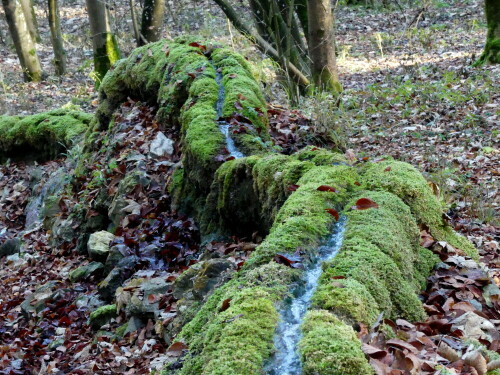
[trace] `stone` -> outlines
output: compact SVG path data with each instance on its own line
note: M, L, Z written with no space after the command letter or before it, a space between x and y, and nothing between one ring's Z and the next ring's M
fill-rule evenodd
M21 242L19 239L15 238L13 239L9 239L4 242L0 245L0 257L7 256L19 253L20 251L21 246Z
M230 261L223 259L211 259L196 264L187 270L177 278L174 285L173 294L176 299L203 300L206 296L212 292L216 285L225 280L234 270L234 265Z
M89 256L93 259L98 260L105 260L109 254L110 248L110 242L114 240L115 236L107 231L100 231L94 233L90 235L89 240L87 245L88 249Z
M98 262L92 262L88 264L80 267L74 270L69 273L69 278L72 283L76 282L80 280L85 279L90 276L94 273L99 270L102 270L104 267L102 263Z
M21 303L20 307L24 315L28 317L33 314L35 314L43 310L47 301L53 298L56 291L59 283L55 281L50 281L36 289L35 292L27 296L25 300Z
M153 157L157 157L155 158L162 157L172 155L174 152L174 141L166 137L162 132L158 132L156 136L150 145L150 149L149 154Z
M108 273L125 257L133 255L131 249L127 246L123 244L118 244L111 247L108 256L106 260L104 272Z
M146 279L132 279L125 287L125 288L129 285L137 285L138 287L134 288L132 292L125 310L129 316L148 317L158 318L161 312L159 308L159 303L160 297L166 293L172 288L172 284L165 281L165 278L161 277Z
M61 217L57 217L54 222L52 226L51 245L55 246L59 245L65 242L71 242L75 236L75 232L74 228L73 228L75 224L74 220L70 217L63 219Z
M88 324L95 330L100 328L104 325L108 323L113 319L116 318L117 314L116 305L112 304L113 305L106 305L99 308L91 313L89 319Z
M140 261L139 257L133 256L128 256L119 261L115 267L107 276L102 282L98 284L98 293L104 300L109 301L114 297L116 291L123 283L126 280L132 275L135 267Z

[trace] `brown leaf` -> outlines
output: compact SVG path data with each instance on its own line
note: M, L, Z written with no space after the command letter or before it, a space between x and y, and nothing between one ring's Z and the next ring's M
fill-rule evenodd
M326 185L322 185L317 188L318 191L329 192L337 192L337 191L334 187Z
M338 211L334 210L336 209L329 208L327 209L325 209L325 211L332 215L336 220L337 222L339 219L339 215Z
M366 198L362 198L357 200L356 205L351 207L351 209L356 210L364 210L372 208L379 208L379 206L377 203L370 199Z
M180 342L174 342L167 350L168 355L172 356L177 357L181 356L183 351L187 349L187 347L184 343L179 341Z
M463 357L464 362L468 365L474 367L479 375L485 375L488 371L486 359L484 357L480 352L476 350L465 354Z
M287 189L289 191L295 191L301 186L294 184L290 185L289 185Z
M443 342L442 341L439 345L437 352L440 356L452 362L458 361L460 359L460 355L453 349L450 346Z
M223 300L222 306L219 308L219 312L223 312L227 310L230 306L230 303L232 299L230 298Z
M362 344L362 348L363 352L371 358L377 359L381 359L388 355L388 351L382 350L378 348L368 344Z

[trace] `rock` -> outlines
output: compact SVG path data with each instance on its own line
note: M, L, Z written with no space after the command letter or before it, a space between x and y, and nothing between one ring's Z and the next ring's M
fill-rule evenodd
M159 303L160 297L172 288L172 284L165 281L165 279L161 277L146 279L133 279L124 287L131 286L138 286L133 289L131 295L128 299L128 303L125 310L129 316L135 316L147 318L148 317L152 317L156 318L160 316Z
M73 281L73 283L86 278L93 274L95 272L104 268L103 264L99 262L92 262L84 266L82 266L74 270L69 273L69 278L72 283Z
M109 273L123 258L133 255L131 249L127 246L123 244L119 244L111 247L105 265L105 270L104 268L105 273Z
M126 280L132 275L135 267L140 261L139 257L133 256L128 256L119 261L115 267L107 276L98 286L98 292L101 297L105 300L110 301L114 296L116 291L123 283Z
M19 253L20 251L21 246L21 242L19 239L15 238L13 239L9 239L4 242L0 245L0 257L7 256Z
M52 226L51 244L54 246L57 246L65 242L71 242L75 235L75 231L74 227L75 223L71 217L64 219L57 217Z
M496 331L495 325L490 321L482 317L471 311L469 311L452 321L453 329L459 329L464 332L464 336L470 339L483 339L492 340L491 333L497 332Z
M174 141L166 137L162 132L158 132L154 140L151 142L149 154L153 157L160 157L172 155L174 152Z
M175 298L180 299L189 299L202 300L210 293L211 293L216 285L226 279L234 270L234 266L232 262L224 259L211 259L196 264L187 270L180 276L175 281L173 292Z
M89 295L83 294L77 298L75 302L76 306L79 308L85 307L91 310L94 310L104 305L105 303L96 296L94 295Z
M113 319L116 318L117 314L116 305L112 304L113 305L106 305L99 308L90 314L88 324L95 330L100 328L104 325L108 323Z
M47 301L53 298L56 291L59 283L55 281L50 281L36 289L35 292L27 296L25 300L20 305L22 311L24 315L28 317L32 314L35 314L43 310Z
M101 260L105 260L109 254L110 248L110 242L114 240L114 235L106 231L100 231L94 233L90 235L87 247L88 247L88 251L89 255L92 259Z

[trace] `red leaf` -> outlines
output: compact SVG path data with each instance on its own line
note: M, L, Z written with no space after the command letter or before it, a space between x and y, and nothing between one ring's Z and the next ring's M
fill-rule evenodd
M182 342L175 342L168 348L167 353L169 353L170 356L180 356L182 353L182 351L187 349L187 346Z
M289 186L288 187L288 191L295 191L301 186L293 184Z
M391 166L389 166L383 170L386 172L391 171L392 167L391 169Z
M207 49L205 45L202 45L196 42L192 42L194 43L190 43L189 46L199 48L204 51Z
M285 254L279 253L274 257L274 261L280 264L283 264L289 267L294 268L300 268L301 266L301 261L302 259L298 256L297 256L290 254Z
M229 299L224 300L221 307L220 306L219 312L222 312L227 310L230 306L231 298L227 298Z
M356 210L365 210L371 208L379 208L379 205L375 202L374 201L367 198L360 198L356 203L356 205L351 207L351 209Z
M339 219L339 215L338 211L334 210L336 209L329 208L327 209L325 209L325 211L332 215L336 220L337 222Z
M318 192L319 191L336 192L337 190L333 187L326 185L322 185L317 188Z
M363 352L367 355L372 358L379 359L379 360L383 358L388 355L388 352L367 344L363 344L362 347Z

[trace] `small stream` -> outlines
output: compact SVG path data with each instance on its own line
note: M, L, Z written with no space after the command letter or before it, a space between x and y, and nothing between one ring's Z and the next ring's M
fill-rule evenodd
M333 259L337 254L341 247L347 220L344 215L335 225L330 236L325 244L318 249L318 257L312 265L304 273L304 284L297 292L294 299L280 312L281 320L278 326L274 341L276 352L265 369L267 375L301 375L302 369L300 358L298 351L298 344L301 338L300 327L304 317L311 304L312 297L317 288L318 282L322 272L322 263Z
M214 69L216 74L216 81L219 87L218 98L216 105L216 110L217 112L219 129L225 137L226 143L226 147L231 157L233 157L236 159L243 158L245 155L241 152L238 149L230 135L230 125L226 120L222 120L223 114L223 107L225 99L225 90L224 86L222 82L223 77L222 73L218 71L217 67L210 60L210 63Z

